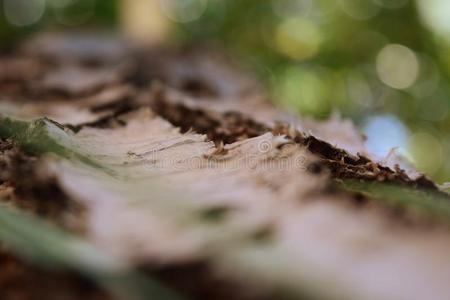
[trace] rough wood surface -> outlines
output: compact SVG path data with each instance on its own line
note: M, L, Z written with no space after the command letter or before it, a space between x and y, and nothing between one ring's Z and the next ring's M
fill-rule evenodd
M45 35L30 41L16 53L0 58L0 91L1 95L0 136L3 140L0 146L0 197L46 218L80 236L122 261L145 270L193 299L277 299L281 297L331 299L448 299L450 295L450 239L447 220L365 194L342 188L342 182L353 182L395 184L405 189L433 193L448 207L448 197L437 189L434 183L422 175L374 162L364 148L363 139L351 123L336 116L328 121L301 120L280 111L270 104L262 87L236 70L221 55L199 51L167 51L163 49L129 49L115 38L106 36L63 36ZM27 123L18 120L31 120L44 117L49 118ZM0 265L0 274L8 271ZM24 170L29 174L25 185Z

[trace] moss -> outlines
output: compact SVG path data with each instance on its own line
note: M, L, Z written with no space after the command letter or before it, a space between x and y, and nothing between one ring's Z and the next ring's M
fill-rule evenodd
M373 182L354 180L344 180L339 183L345 190L358 193L371 198L379 200L393 208L400 210L405 209L409 211L416 212L422 215L450 223L450 196L443 192L436 190L428 189L414 188L409 186L383 182L371 181Z
M75 148L72 141L67 129L58 123L46 118L41 118L30 122L14 119L0 114L0 138L13 140L24 150L29 153L35 155L40 155L48 153L52 153L60 157L68 159L73 159L94 167L101 168L101 165L86 154Z

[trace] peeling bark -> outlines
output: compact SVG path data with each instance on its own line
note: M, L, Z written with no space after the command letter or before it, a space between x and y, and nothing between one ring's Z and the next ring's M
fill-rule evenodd
M398 165L390 168L372 160L363 147L363 139L350 123L336 118L322 123L298 119L281 112L267 101L263 88L234 69L219 55L196 51L176 52L159 49L129 49L114 39L107 39L109 47L105 50L103 37L98 43L88 40L89 47L81 46L73 39L46 36L28 43L10 64L11 58L0 59L8 68L0 70L0 84L4 100L0 104L4 115L0 115L0 162L1 198L22 200L12 202L50 220L56 214L58 224L125 262L142 269L195 299L278 299L282 296L333 299L445 299L449 297L450 203L447 194L440 192L434 183L423 175L412 176ZM72 224L74 215L81 216L73 207L82 207L82 231ZM24 183L22 167L32 176ZM46 206L45 201L52 201L56 212ZM383 184L393 188L383 195ZM33 74L25 76L31 65Z

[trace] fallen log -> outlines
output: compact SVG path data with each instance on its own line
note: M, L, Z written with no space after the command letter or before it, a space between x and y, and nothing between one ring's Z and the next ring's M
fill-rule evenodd
M447 195L425 176L409 170L401 163L387 166L373 160L364 148L363 138L351 124L338 118L322 122L299 119L280 111L269 102L262 87L235 68L220 54L202 51L176 51L161 49L132 49L113 36L45 35L29 41L12 55L0 59L0 87L2 96L0 122L0 198L39 220L44 219L95 249L96 256L109 258L99 262L87 257L72 261L70 256L63 259L62 268L70 273L69 282L77 281L73 274L81 275L95 286L87 297L110 297L99 292L100 287L117 297L143 299L149 295L121 283L137 282L134 270L142 270L142 276L151 276L185 296L195 299L270 299L307 297L322 299L447 299L450 295L450 237L448 230L450 203ZM17 249L32 241L18 229L21 243L0 232L0 241L6 245L8 253L32 261L26 272L36 272L34 265L43 259L60 262L51 248L37 256ZM167 295L165 287L151 289L153 295ZM128 276L116 276L113 284L104 278L124 271ZM5 285L2 289L6 299L14 293ZM78 288L74 285L66 294L74 298ZM78 268L90 261L91 267ZM9 272L0 266L0 274Z

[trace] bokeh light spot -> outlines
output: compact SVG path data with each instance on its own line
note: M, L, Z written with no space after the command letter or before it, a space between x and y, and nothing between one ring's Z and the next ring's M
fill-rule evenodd
M439 34L443 37L450 41L450 0L417 0L417 4L419 13L425 24L433 31Z
M295 60L304 60L312 57L316 55L322 41L322 35L317 25L310 21L302 18L291 18L283 21L278 27L276 33L276 44L278 51Z
M182 23L186 23L194 21L201 17L201 16L205 11L207 7L207 0L160 0L160 4L162 8L163 13L170 19L175 22Z
M407 142L408 130L398 118L392 115L386 114L388 115L383 115L372 117L367 120L363 130L367 138L366 146L370 153L378 159L384 159L392 149L398 147L402 150L406 148L408 144Z
M350 100L355 104L362 107L369 107L373 104L374 100L374 96L371 87L366 79L361 73L353 72L347 76L346 84L347 86L347 93Z
M367 20L377 15L381 8L372 1L366 0L338 0L339 5L344 12L351 17L357 20Z
M297 17L306 16L310 13L313 7L313 0L272 0L272 6L275 14L282 18Z
M276 82L275 87L276 96L284 107L292 110L296 110L303 114L318 116L329 109L327 101L327 97L325 85L320 76L319 73L313 70L303 70L298 67L288 67Z
M46 4L45 0L4 0L3 5L4 15L6 19L11 25L18 26L26 26L35 23L41 19L44 13Z
M376 67L378 75L381 81L392 88L401 89L405 89L411 87L417 80L419 73L419 62L417 57L412 50L402 45L396 44L388 44L378 54L376 61Z
M121 28L129 39L135 43L143 45L161 44L165 42L170 30L171 25L167 18L161 12L161 7L158 2L143 0L122 0L119 7L120 11L120 16Z
M409 152L414 160L416 167L421 171L431 176L439 170L443 164L443 149L441 144L438 139L434 136L426 132L419 132L412 135L409 140Z

